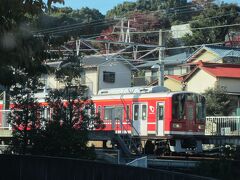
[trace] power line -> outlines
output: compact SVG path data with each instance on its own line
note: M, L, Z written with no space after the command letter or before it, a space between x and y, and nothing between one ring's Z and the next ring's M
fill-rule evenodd
M86 25L90 25L88 26L94 25L98 25L102 23L103 24L111 24L117 20L114 20L110 18L109 17L110 21L108 22L103 22L107 20L106 19L101 21L98 20L92 21L88 23L79 23L63 26L61 26L54 28L43 29L38 31L32 32L35 33L62 33L70 31L73 31L74 29L78 29L83 26ZM210 17L206 19L221 17L226 16L233 14L234 13L230 13L230 14L218 16ZM144 33L151 33L153 32L154 34L154 31L148 31ZM153 12L163 12L158 10L159 11L150 11ZM197 21L199 20L194 20L192 21L188 21L191 22ZM194 7L192 5L188 7ZM187 7L188 6L181 6L183 7ZM193 12L197 11L195 10L193 11L192 12ZM190 12L191 11L188 11L186 12ZM140 33L138 32L137 32L135 33ZM180 11L179 13L181 13ZM142 31L141 33L143 33Z
M90 26L102 24L102 25L107 24L113 23L117 21L113 19L109 20L103 19L105 20L99 21L93 21L86 23L79 23L71 24L64 26L55 27L55 28L42 29L38 31L32 31L32 33L42 33L42 34L55 32L62 31L66 29L70 29L83 27L88 25Z
M229 27L240 26L240 24L231 24L229 25L223 25L213 26L209 26L197 28L192 28L189 30L197 30L212 29L216 28ZM143 31L133 32L129 32L132 34L148 34L155 33L159 33L159 30L155 30L153 31L147 31L141 32ZM173 32L178 31L186 31L184 30L163 30L163 32L171 32L175 31ZM113 34L119 34L117 33L110 33Z

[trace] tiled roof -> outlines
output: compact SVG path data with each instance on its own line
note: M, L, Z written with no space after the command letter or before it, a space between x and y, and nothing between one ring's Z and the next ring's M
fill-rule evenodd
M207 67L200 67L201 69L210 74L213 76L218 77L235 78L240 78L240 66L236 67L232 66L231 68L231 66L227 67L220 67L214 66L216 67L212 66L213 67L209 66L210 67L206 66Z
M187 62L191 62L192 61L192 57L196 56L201 52L203 51L201 50L206 50L211 52L215 54L221 58L228 57L236 57L240 58L240 48L236 48L223 46L215 45L204 45L202 46L198 49L190 56L188 57Z
M186 81L196 73L197 71L202 70L215 77L228 78L235 78L240 79L240 65L234 64L229 64L211 63L204 63L200 61L194 70L193 70L185 77L183 81Z
M173 79L180 82L183 80L183 76L179 75L167 75L164 77L168 78Z
M205 49L209 50L216 53L218 55L223 58L224 57L240 57L240 48L235 48L229 47L219 46L207 45L209 46L205 46Z
M108 61L107 57L103 56L85 56L84 58L83 56L82 62L84 67L97 67L99 65L104 63Z

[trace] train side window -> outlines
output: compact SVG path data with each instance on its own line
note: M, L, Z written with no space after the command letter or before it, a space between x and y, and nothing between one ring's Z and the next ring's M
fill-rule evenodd
M97 114L98 113L100 116L101 114L101 106L98 106Z
M147 105L142 105L142 120L146 120L147 118Z
M135 104L133 107L133 120L135 120L135 121L139 119L139 105Z
M164 105L158 105L157 110L158 121L159 120L163 120L164 118Z
M104 107L104 120L108 120L112 119L113 111L113 107Z
M129 120L130 118L130 108L128 104L126 107L126 119Z
M123 118L123 107L121 107L117 106L116 108L115 106L115 119L118 120L122 120Z

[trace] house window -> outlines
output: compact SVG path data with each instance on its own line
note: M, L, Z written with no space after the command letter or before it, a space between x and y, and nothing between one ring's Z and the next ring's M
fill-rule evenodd
M115 82L115 72L113 72L103 71L103 80L104 82L113 83Z

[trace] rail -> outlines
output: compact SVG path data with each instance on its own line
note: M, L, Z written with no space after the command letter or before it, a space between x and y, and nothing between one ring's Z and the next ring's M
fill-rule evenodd
M210 117L206 117L206 122L205 135L210 135L227 136L240 136L240 116L208 116Z

